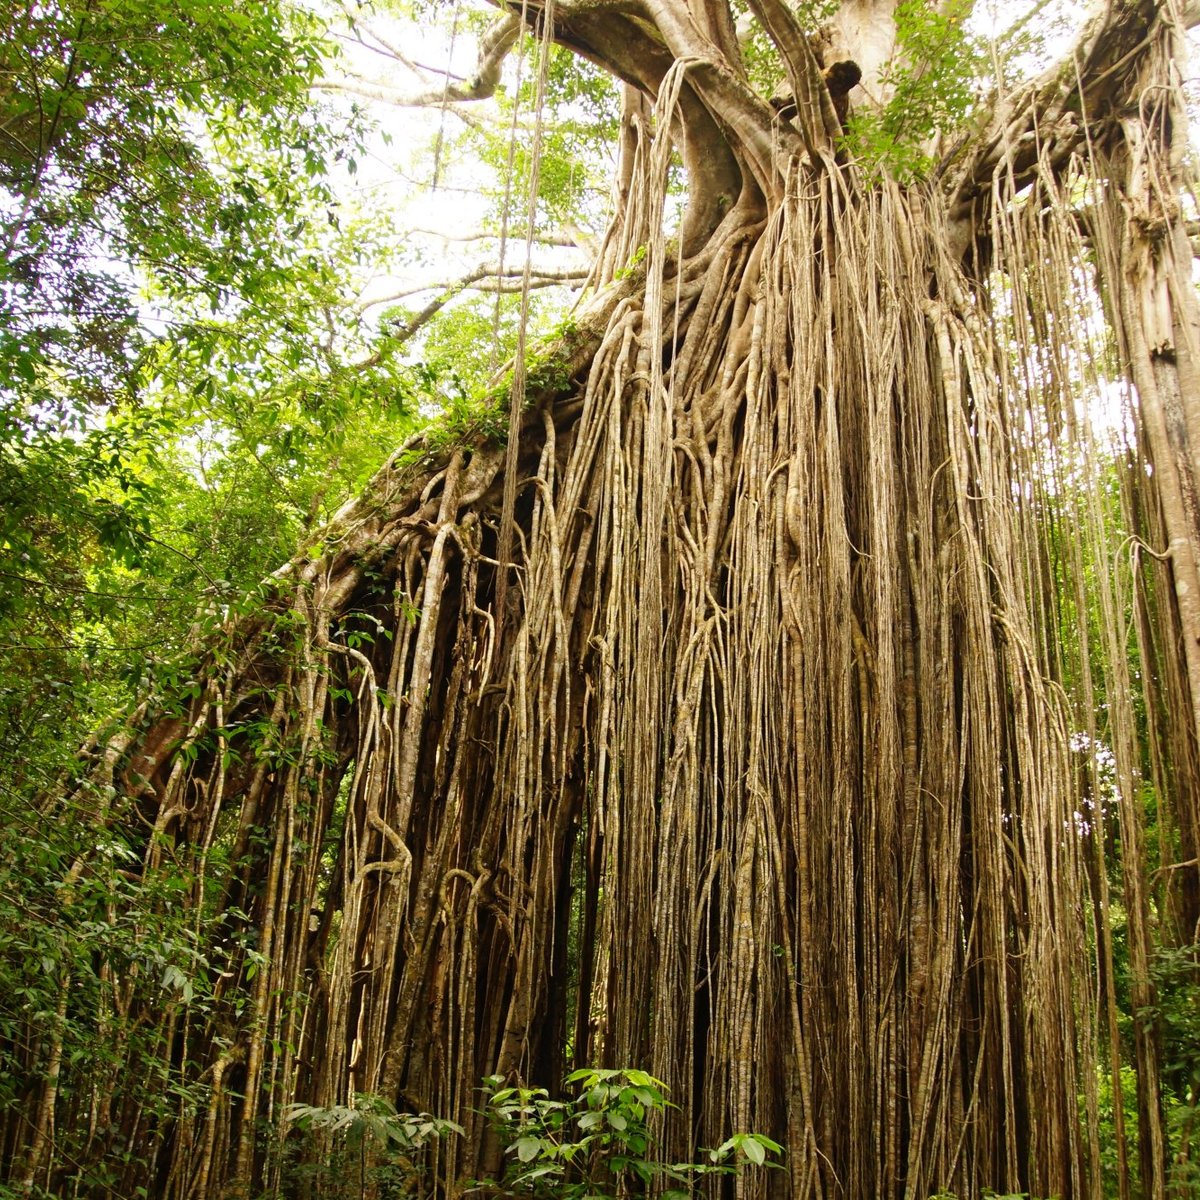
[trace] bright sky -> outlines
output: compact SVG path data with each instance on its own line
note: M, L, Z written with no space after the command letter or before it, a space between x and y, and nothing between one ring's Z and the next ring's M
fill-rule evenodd
M397 230L413 231L405 243L414 261L373 278L363 296L366 302L411 289L437 289L498 258L495 243L461 239L482 226L486 205L478 190L486 167L456 162L451 144L463 128L455 111L400 106L358 96L377 127L355 178L347 182L347 202L376 209L387 208ZM415 72L386 50L392 47L412 64L449 71L452 81L466 80L474 74L477 53L475 37L462 29L451 34L437 26L416 27L384 13L375 13L360 27L358 37L346 36L341 40L347 56L342 72L403 96L439 87L439 76L432 71ZM580 265L584 259L579 251L535 250L534 260L547 266ZM458 106L469 119L501 120L497 106L490 100ZM524 236L515 236L506 246L505 265L519 270L524 260ZM519 235L526 198L513 196L514 227ZM433 186L433 147L442 140L437 186ZM510 56L505 75L510 91L515 81L515 56Z

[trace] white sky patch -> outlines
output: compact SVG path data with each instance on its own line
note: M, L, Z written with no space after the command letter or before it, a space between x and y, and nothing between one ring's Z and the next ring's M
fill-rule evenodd
M348 209L385 210L395 230L404 236L400 260L368 279L359 296L359 305L367 309L395 302L417 310L445 288L484 266L500 267L500 248L494 238L478 238L495 203L486 190L502 186L486 164L459 161L454 146L466 120L494 124L505 139L510 121L494 100L447 102L446 106L414 107L395 105L346 91L342 102L357 101L374 123L366 153L342 192ZM477 38L465 28L418 27L377 12L361 28L357 37L346 30L339 39L345 57L339 75L353 81L407 95L435 91L441 82L461 83L471 78L477 66ZM505 274L522 271L527 253L525 218L529 196L515 183L508 202L510 230L502 252ZM532 252L533 263L551 270L586 266L586 253L579 249L538 246ZM512 95L520 72L527 81L534 66L514 51L505 62L502 86ZM518 138L528 142L531 114L519 114ZM389 48L426 70L412 71Z

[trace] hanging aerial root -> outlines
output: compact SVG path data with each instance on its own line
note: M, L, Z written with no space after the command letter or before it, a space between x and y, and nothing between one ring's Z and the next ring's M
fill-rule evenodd
M638 147L640 262L585 307L530 390L511 449L480 428L452 440L428 432L400 451L322 536L322 550L277 572L261 605L202 648L188 702L137 713L129 729L94 751L97 826L127 830L145 884L183 872L203 959L188 1003L127 980L113 1000L158 1036L122 1061L154 1065L183 1098L169 1114L111 1092L97 1161L138 1133L151 1163L125 1168L127 1192L152 1175L169 1199L296 1187L295 1166L314 1150L286 1120L287 1104L353 1105L359 1092L461 1122L468 1134L436 1157L440 1187L501 1170L500 1148L474 1107L475 1081L495 1073L556 1088L570 1066L646 1066L673 1088L661 1153L680 1161L740 1130L760 1130L788 1144L787 1172L737 1177L737 1195L926 1197L939 1191L1094 1195L1102 1180L1102 1136L1113 1136L1123 1187L1164 1188L1167 1150L1148 983L1134 999L1132 1047L1121 1043L1113 910L1128 914L1125 950L1144 982L1155 947L1154 913L1190 914L1197 786L1189 675L1171 651L1185 617L1158 549L1169 521L1131 419L1133 394L1111 377L1114 345L1139 350L1120 290L1133 250L1098 161L1053 162L1020 204L996 192L987 277L964 278L937 195L888 183L857 192L836 171L796 168L775 211L734 204L701 252L683 259L661 234L669 141ZM48 1130L86 1124L87 1092L41 1089L24 1149L28 1175L55 1180ZM1100 1082L1118 1090L1127 1058L1137 1067L1139 1153L1101 1127ZM1155 789L1170 871L1145 873L1145 788ZM513 513L512 613L497 612L505 484ZM1098 397L1119 394L1123 416L1103 428ZM53 1032L37 1044L57 1072Z

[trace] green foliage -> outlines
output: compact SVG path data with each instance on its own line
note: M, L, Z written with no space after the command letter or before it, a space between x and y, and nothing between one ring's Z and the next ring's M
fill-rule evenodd
M509 359L516 350L520 312L520 297L516 294L505 294L482 302L465 300L449 305L427 328L420 340L419 352L427 369L438 376L441 395L448 399L463 399L483 393L496 368ZM535 331L545 318L546 310L540 294L530 295L529 328Z
M59 1102L74 1105L86 1097L102 1124L64 1122L57 1130L61 1194L117 1192L129 1174L145 1178L160 1146L158 1134L123 1143L117 1132L130 1104L140 1107L149 1130L180 1114L201 1112L210 1090L161 1054L160 1033L139 1015L150 1011L203 1021L211 1010L213 972L222 968L212 948L220 944L220 932L185 903L193 882L182 870L143 877L140 870L150 836L136 824L96 832L95 814L115 802L115 794L85 789L47 811L23 811L5 804L5 836L0 853L0 1109L35 1096L57 1068Z
M384 1199L414 1195L414 1185L421 1181L426 1150L437 1139L465 1132L457 1123L427 1114L400 1113L386 1098L357 1092L352 1105L320 1107L296 1103L287 1106L285 1120L304 1135L300 1145L294 1147L286 1172L289 1185L304 1185L318 1196L330 1198L372 1195Z
M970 0L954 0L949 5L935 6L920 0L903 0L896 10L896 51L891 65L884 73L883 82L891 89L892 98L881 111L859 110L851 115L846 144L868 169L885 170L901 180L923 177L934 163L927 144L936 133L950 133L964 122L974 105L980 65L984 61L982 44L968 33L963 23L971 10Z
M469 395L456 375L453 379L454 391L442 391L441 411L428 428L424 450L417 452L420 458L430 451L461 445L478 437L498 445L507 440L514 373L510 369L503 372L495 383L480 394ZM548 396L562 393L570 383L570 364L564 352L577 334L570 318L559 323L546 340L531 349L526 360L525 395L527 405L531 406Z
M172 294L205 297L215 310L233 295L251 296L279 280L278 231L293 221L298 199L317 190L334 132L307 102L307 86L321 71L319 28L311 17L287 5L196 0L166 5L157 0L60 1L14 4L0 26L0 218L5 231L0 258L0 379L18 383L22 404L9 386L0 389L7 420L23 427L43 421L47 412L106 406L129 385L143 339L138 323L136 280L129 267L145 268Z
M1162 1036L1166 1077L1178 1096L1192 1098L1193 1104L1200 1095L1200 946L1187 945L1180 947L1160 947L1150 968L1158 1003L1145 1012L1146 1018L1157 1020Z
M547 73L545 103L555 117L545 124L539 170L539 199L551 221L603 221L603 208L609 190L608 165L603 150L617 138L620 106L614 79L570 51L556 46L551 50ZM532 105L536 97L531 90L524 103Z
M792 7L802 27L809 32L817 30L834 16L840 6L841 0L796 0Z
M1166 1086L1165 1105L1172 1158L1171 1180L1179 1195L1200 1194L1200 1161L1197 1157L1195 1143L1200 1122L1200 947L1193 945L1159 948L1150 966L1158 1003L1144 1014L1157 1022L1163 1046L1163 1080Z
M992 66L998 65L1001 81L1007 86L1014 86L1050 66L1058 49L1078 29L1079 7L1070 0L1033 0L1022 7L1013 5L1011 12L1015 18L994 41ZM1007 17L1010 11L1006 5L1002 12Z
M538 225L551 228L564 222L600 224L608 194L610 165L605 150L616 137L620 106L613 78L566 49L555 46L550 49L547 65L540 161L538 165ZM494 169L496 182L492 186L497 220L506 196L515 227L523 226L531 174L532 124L535 120L540 48L531 38L525 42L526 63L517 103L520 123L515 143L510 146L509 130L514 100L503 88L497 94L504 121L501 135L473 136L471 150ZM514 171L508 176L510 149Z
M689 1195L695 1179L706 1174L734 1174L743 1164L777 1166L767 1159L782 1154L782 1146L762 1134L738 1133L706 1154L706 1162L668 1164L655 1157L653 1127L670 1106L664 1083L641 1070L585 1068L569 1074L565 1083L576 1085L574 1099L554 1100L545 1089L505 1085L498 1075L484 1080L488 1116L505 1146L509 1161L504 1181L481 1185L505 1195L542 1197L555 1200L602 1200L634 1194L656 1194L671 1200Z
M617 269L614 273L614 278L621 281L633 274L646 258L647 246L643 243L634 252L625 266Z
M1165 1056L1163 1106L1171 1162L1168 1175L1173 1195L1188 1196L1196 1194L1200 1178L1200 1165L1195 1162L1194 1144L1198 1112L1195 1070L1198 1042L1185 1040L1190 1029L1195 1032L1196 1011L1200 1006L1200 989L1173 978L1165 993L1166 1000L1157 1010L1145 1010L1149 1016L1159 1013ZM1127 1160L1136 1165L1139 1153L1139 1130L1136 1068L1128 1063L1120 1068L1119 1087L1114 1089L1111 1075L1102 1072L1098 1082L1098 1131L1102 1192L1106 1200L1113 1200L1120 1195L1116 1112L1119 1104L1126 1141ZM1152 971L1160 989L1177 960L1175 952L1159 951ZM1081 1120L1083 1101L1080 1097Z
M170 1127L205 1111L212 1084L183 1053L163 1053L160 1014L181 1024L237 1022L249 997L218 994L224 979L256 972L256 947L196 902L201 886L128 799L109 789L63 790L79 743L137 696L185 704L194 693L187 666L193 635L212 625L294 550L297 538L358 489L441 383L397 361L396 349L353 306L367 274L386 264L391 232L382 218L347 213L334 200L327 172L357 149L357 121L312 107L308 90L327 50L314 18L284 3L65 2L18 6L0 20L0 682L0 1106L29 1101L57 1078L54 1185L63 1194L133 1195L131 1181L151 1179ZM230 753L288 753L256 744L250 728L230 734ZM218 838L209 867L220 875L229 848Z
M147 656L169 661L183 652L199 607L215 612L292 554L298 534L325 519L408 431L432 384L417 369L399 363L395 345L364 321L354 303L368 275L387 265L393 234L383 217L347 213L334 199L328 173L337 159L353 166L361 121L312 106L309 89L330 49L314 16L284 3L65 2L17 7L0 25L0 207L6 233L0 257L0 773L11 788L5 806L46 785L86 733L144 684Z
M1136 1071L1130 1064L1120 1068L1118 1086L1114 1088L1111 1073L1101 1072L1098 1081L1098 1135L1101 1169L1101 1184L1105 1198L1114 1198L1120 1195L1118 1170L1119 1162L1116 1116L1119 1104L1127 1143L1127 1155L1131 1161L1136 1161L1137 1155L1138 1132ZM1081 1121L1083 1118L1083 1098L1080 1097Z

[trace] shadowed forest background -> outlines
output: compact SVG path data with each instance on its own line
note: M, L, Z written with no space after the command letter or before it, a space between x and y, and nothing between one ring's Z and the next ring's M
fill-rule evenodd
M25 0L0 28L0 1197L383 1197L482 1194L578 1200L608 1196L1173 1198L1200 1195L1200 320L1189 41L1200 7L1178 0L986 5L965 0L394 0L334 6L207 0Z

